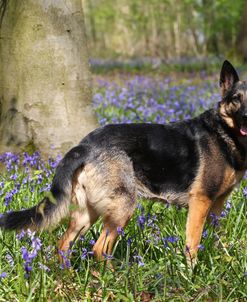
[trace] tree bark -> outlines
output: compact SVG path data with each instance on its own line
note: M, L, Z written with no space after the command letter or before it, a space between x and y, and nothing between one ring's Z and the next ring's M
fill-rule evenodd
M53 0L8 0L1 27L0 40L0 151L11 150L22 150L26 148L38 149L47 154L51 153L51 145L56 152L64 152L79 142L81 138L97 126L96 120L91 103L91 79L89 69L84 23L81 0L69 0L65 1Z
M245 63L246 61L247 63L247 1L245 1L245 4L243 8L242 19L240 23L239 34L238 33L236 47L239 54Z

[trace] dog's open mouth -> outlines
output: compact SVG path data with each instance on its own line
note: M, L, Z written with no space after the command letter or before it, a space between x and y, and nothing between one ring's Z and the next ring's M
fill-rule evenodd
M245 122L242 122L240 129L240 132L242 136L247 136L247 121L243 121Z

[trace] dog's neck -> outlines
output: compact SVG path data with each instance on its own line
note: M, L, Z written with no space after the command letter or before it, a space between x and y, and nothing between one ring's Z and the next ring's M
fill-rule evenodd
M247 136L245 136L241 135L239 128L233 121L233 119L226 115L224 111L222 111L219 106L217 110L216 108L216 115L218 115L218 118L221 125L221 130L218 130L221 132L221 136L227 145L232 146L229 149L233 151L232 155L238 163L240 170L244 170L247 169ZM229 124L229 119L231 119L231 121Z

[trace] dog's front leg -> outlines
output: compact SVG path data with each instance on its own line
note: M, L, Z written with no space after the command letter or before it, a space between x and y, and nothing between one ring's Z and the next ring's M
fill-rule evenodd
M206 196L202 194L198 193L191 193L189 201L189 210L187 219L186 230L186 251L187 263L191 266L195 264L198 248L201 238L203 230L204 225L208 214L212 205L212 201Z

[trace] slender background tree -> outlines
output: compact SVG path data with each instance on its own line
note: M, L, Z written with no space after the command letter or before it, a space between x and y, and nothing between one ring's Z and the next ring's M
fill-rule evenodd
M64 152L77 143L85 135L97 125L91 102L91 79L88 62L88 56L82 7L81 0L56 1L50 0L26 0L22 1L14 0L0 0L1 13L0 44L0 152L5 150L38 149L47 154L51 153L51 147L57 151Z

